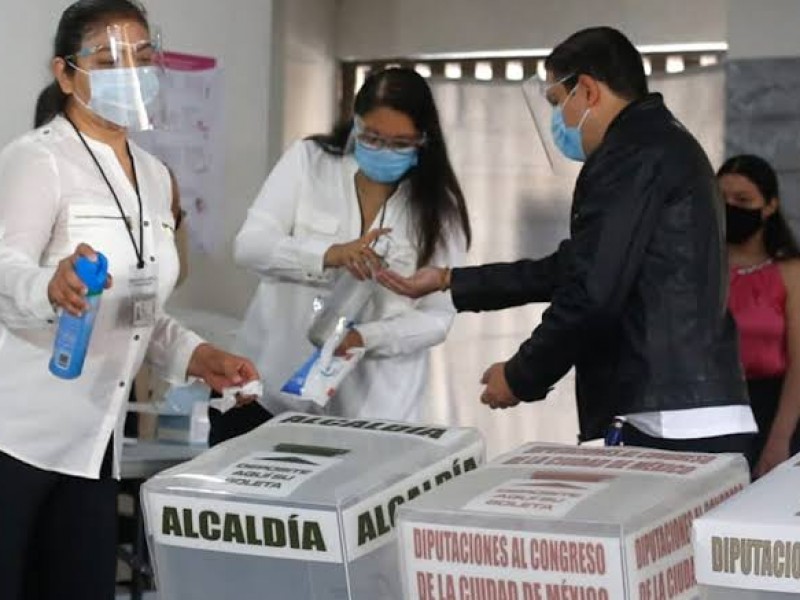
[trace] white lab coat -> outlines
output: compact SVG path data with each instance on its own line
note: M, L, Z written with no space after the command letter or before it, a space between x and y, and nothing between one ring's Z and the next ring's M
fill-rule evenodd
M313 141L296 142L273 169L254 203L235 242L236 263L259 273L261 280L237 339L237 349L255 362L266 382L265 407L275 414L290 409L316 412L313 405L302 403L280 392L280 388L315 349L305 338L312 318L313 299L329 292L337 272L323 268L323 255L332 244L352 241L361 235L361 214L354 181L358 168L352 155L340 157L327 154ZM415 302L380 288L368 306L357 328L366 345L367 355L343 384L324 412L345 417L379 418L412 421L420 419L426 392L429 348L443 341L456 315L449 294L437 293ZM406 185L401 185L385 206L382 226L392 228L391 247L387 259L390 267L408 276L416 270L417 254ZM454 226L430 263L436 266L456 266L463 263L466 241L458 226ZM370 229L377 227L382 218L380 213Z
M69 123L59 116L52 123L27 134L6 147L0 155L0 416L0 451L36 467L75 476L97 479L109 438L116 430L113 474L118 477L123 420L131 383L145 356L160 375L173 380L184 380L190 356L202 340L163 313L163 305L174 286L178 272L178 259L174 241L174 221L170 209L171 187L167 169L154 157L131 143L143 204L145 261L158 272L157 303L158 313L154 327L132 327L131 320L118 314L129 291L130 274L137 261L125 224L104 179ZM56 316L48 300L47 287L59 261L72 253L81 241L106 254L114 280L113 289L104 291L82 376L66 382L47 371L56 329ZM139 211L135 191L109 145L86 138L116 191L138 243Z

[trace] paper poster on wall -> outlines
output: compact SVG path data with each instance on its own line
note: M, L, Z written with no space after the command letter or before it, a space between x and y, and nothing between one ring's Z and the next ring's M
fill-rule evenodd
M163 80L163 91L168 114L165 128L136 134L135 141L167 164L176 176L181 194L181 203L185 213L191 247L196 252L213 253L219 250L223 244L224 160L224 142L222 134L222 69L215 58L170 52L165 52L164 59L166 74Z

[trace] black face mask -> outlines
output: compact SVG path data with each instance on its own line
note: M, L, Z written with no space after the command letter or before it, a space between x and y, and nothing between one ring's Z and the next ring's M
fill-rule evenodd
M740 244L748 240L762 228L763 224L761 209L749 209L726 204L726 239L729 244Z

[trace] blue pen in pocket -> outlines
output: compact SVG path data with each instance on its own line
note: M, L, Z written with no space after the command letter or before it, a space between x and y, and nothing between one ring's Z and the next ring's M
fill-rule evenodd
M605 446L620 446L624 445L623 434L623 428L625 423L625 419L621 417L615 417L613 420L607 431L605 439Z

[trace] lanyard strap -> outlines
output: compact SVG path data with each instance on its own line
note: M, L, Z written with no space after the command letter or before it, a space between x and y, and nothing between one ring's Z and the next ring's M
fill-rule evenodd
M91 157L112 195L122 218L123 223L126 229L137 259L137 269L144 269L144 220L141 196L135 162L129 146L126 140L126 150L131 163L134 186L138 203L139 215L139 244L137 245L131 226L128 224L124 210L117 194L95 154L91 149L83 135L74 123L68 116L64 115L67 120L72 126L86 150Z
M380 217L378 229L383 229L385 224L385 221L387 206L389 199L388 197L384 202L381 208L381 217Z
M368 227L370 224L366 223L364 217L364 212L361 193L357 181L354 175L354 183L362 224L362 230ZM394 196L394 191L389 197L385 199L381 206L380 221L379 219L378 229L384 229L387 206L390 199ZM376 247L377 239L370 244L371 247ZM363 234L366 235L369 231L364 231Z

